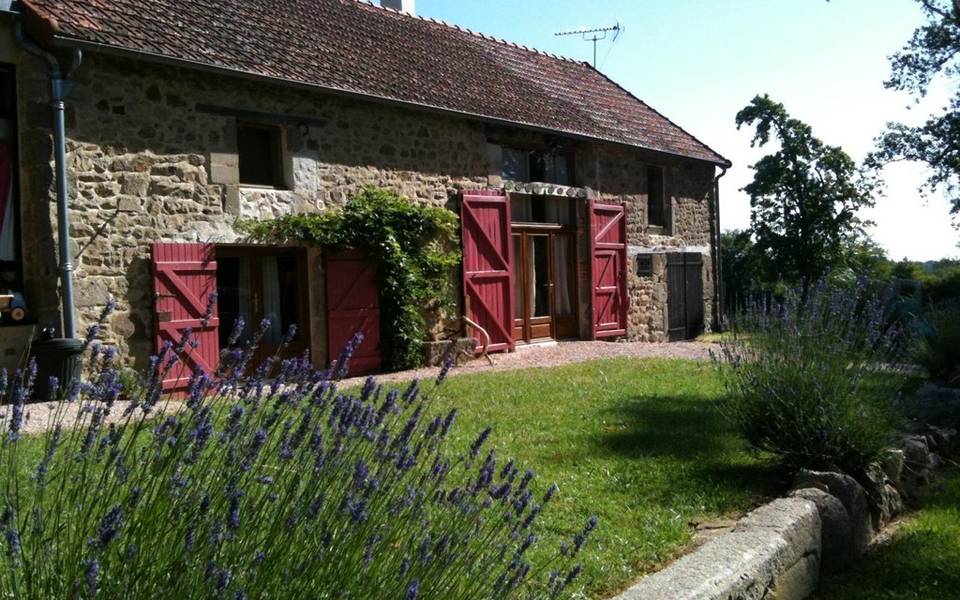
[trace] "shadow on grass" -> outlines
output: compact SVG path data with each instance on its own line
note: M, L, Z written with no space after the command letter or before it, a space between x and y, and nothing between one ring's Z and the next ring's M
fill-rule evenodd
M631 398L605 411L604 418L611 425L596 437L597 450L604 453L614 453L629 459L643 460L647 459L668 460L675 468L662 475L668 479L660 494L649 499L668 503L682 497L714 497L721 503L713 507L722 512L733 507L723 505L726 500L746 496L753 498L766 498L782 491L786 483L787 473L774 462L748 450L745 443L733 432L716 407L712 399L687 396L640 396Z
M939 600L960 598L960 566L953 564L945 548L956 547L958 540L947 534L928 530L921 530L897 536L875 554L869 555L852 571L826 581L822 590L816 597L820 600L866 600L876 598L895 600Z

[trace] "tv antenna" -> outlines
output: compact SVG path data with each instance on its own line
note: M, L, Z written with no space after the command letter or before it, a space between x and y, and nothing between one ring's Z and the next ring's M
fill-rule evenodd
M613 26L598 28L584 28L554 33L555 36L564 36L581 35L584 41L592 42L593 46L593 67L596 68L597 64L597 42L607 39L608 35L613 32L612 43L616 41L625 29L618 21Z

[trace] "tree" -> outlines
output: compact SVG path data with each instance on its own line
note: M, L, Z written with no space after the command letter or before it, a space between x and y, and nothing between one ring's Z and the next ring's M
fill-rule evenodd
M890 162L903 160L921 162L930 166L929 176L920 191L925 194L942 187L951 203L951 212L955 215L960 214L960 91L956 91L941 114L932 115L920 126L910 126L900 123L888 123L887 129L877 140L878 149L867 160L868 165L877 169ZM907 44L890 58L892 72L885 84L887 88L911 93L918 101L926 96L931 83L940 75L951 79L960 73L960 0L918 0L929 22L917 29Z
M864 222L858 217L858 210L873 204L874 179L861 173L856 164L841 148L827 145L814 136L810 126L789 116L783 105L765 95L756 97L735 116L738 129L744 125L756 127L751 146L766 147L774 137L779 148L753 165L755 179L743 189L749 194L751 203L751 232L755 241L761 275L766 281L777 281L800 286L804 296L811 285L834 267L842 263L851 244L862 238Z
M728 311L738 312L744 308L746 300L757 293L763 284L758 278L757 257L754 243L749 230L731 230L722 232L720 245L722 270L722 282L724 298L724 305Z

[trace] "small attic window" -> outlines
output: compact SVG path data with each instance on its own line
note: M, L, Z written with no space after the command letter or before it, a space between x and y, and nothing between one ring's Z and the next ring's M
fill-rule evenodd
M239 174L239 181L241 185L283 188L282 149L282 133L279 126L253 123L239 123L237 131Z
M570 168L570 156L564 153L555 153L532 150L527 150L504 147L502 151L503 159L501 173L503 179L519 182L534 182L551 183L561 185L571 185Z
M647 180L648 222L648 226L662 227L666 226L666 212L663 168L656 166L648 166L646 182Z

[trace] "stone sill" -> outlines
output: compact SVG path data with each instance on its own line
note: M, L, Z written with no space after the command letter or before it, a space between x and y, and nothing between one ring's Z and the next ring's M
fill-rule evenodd
M279 187L267 185L244 184L240 184L240 192L253 191L276 191L280 192L293 191L285 187Z

